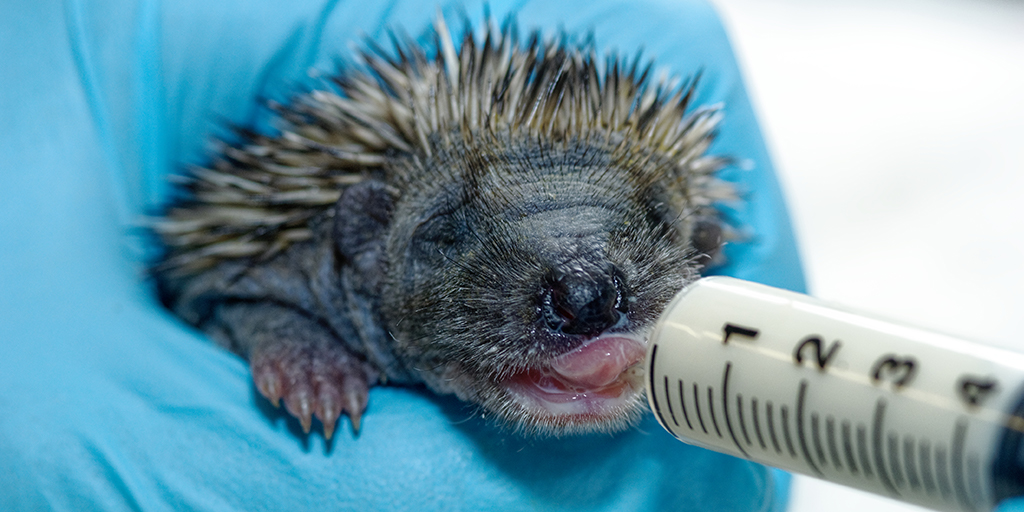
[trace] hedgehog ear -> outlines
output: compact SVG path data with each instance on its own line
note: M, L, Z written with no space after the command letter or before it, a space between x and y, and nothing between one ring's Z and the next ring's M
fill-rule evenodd
M695 221L690 239L691 245L698 255L697 262L705 266L709 266L717 262L723 245L723 227L719 219L712 217L701 217Z
M386 184L376 180L366 180L350 186L344 191L336 204L333 233L336 249L345 262L353 267L359 277L371 288L375 288L383 276L384 261L384 239L391 220L394 207L395 198Z

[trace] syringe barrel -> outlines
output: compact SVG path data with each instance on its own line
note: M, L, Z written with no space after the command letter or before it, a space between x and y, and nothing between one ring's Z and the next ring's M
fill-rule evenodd
M657 324L647 351L648 399L661 425L682 441L938 510L988 511L1000 500L1017 494L1023 481L1019 453L1007 454L1008 449L1020 449L1024 422L1020 412L1024 379L1024 356L833 306L804 295L726 277L701 278L677 296Z

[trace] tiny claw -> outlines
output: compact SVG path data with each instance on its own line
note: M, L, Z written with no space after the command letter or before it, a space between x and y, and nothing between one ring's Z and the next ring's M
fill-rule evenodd
M352 425L354 434L358 435L360 430L361 417L361 413L350 413L349 415Z
M335 430L337 420L341 413L341 407L339 407L333 397L325 394L320 397L319 404L316 414L323 425L325 439L330 440Z
M353 429L356 434L359 432L362 414L365 410L368 399L368 393L364 386L350 386L346 391L344 397L345 402L344 407L352 423Z
M307 434L311 431L312 417L312 413L309 394L305 392L299 392L292 394L285 399L285 405L290 414L291 414L299 420L304 433Z
M282 388L280 380L276 372L267 370L259 372L256 384L259 391L265 398L271 402L274 407L280 407L281 390Z

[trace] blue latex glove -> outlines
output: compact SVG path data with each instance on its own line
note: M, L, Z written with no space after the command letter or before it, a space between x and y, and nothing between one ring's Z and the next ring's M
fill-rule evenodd
M302 436L295 421L258 399L244 361L217 348L159 307L144 276L146 246L133 227L145 213L155 212L169 189L163 180L183 162L202 161L208 139L224 122L257 123L256 97L284 97L314 67L330 72L332 60L363 34L382 40L385 27L402 27L413 35L423 33L436 12L431 2L318 0L270 1L67 2L15 0L0 7L0 149L0 344L0 509L5 510L484 510L488 509L657 510L782 510L785 501L787 477L754 464L678 443L649 418L637 429L617 435L550 440L522 439L493 428L455 400L408 389L374 388L359 437L342 428L328 447L319 435ZM749 159L751 170L723 173L749 194L745 204L728 213L753 236L728 248L729 264L722 273L801 290L803 280L782 200L729 45L714 12L701 1L490 1L495 20L517 11L520 27L594 34L599 46L631 54L641 47L661 66L680 76L703 70L699 103L725 103L726 119L713 152ZM465 11L478 22L485 8L478 2L466 2Z

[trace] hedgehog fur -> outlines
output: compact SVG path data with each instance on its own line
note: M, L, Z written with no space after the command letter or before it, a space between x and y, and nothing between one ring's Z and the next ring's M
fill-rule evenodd
M635 423L643 410L640 362L647 332L669 299L698 273L719 248L723 228L712 204L733 197L731 188L713 176L727 160L706 154L721 116L717 108L691 108L696 81L651 80L651 65L613 55L598 59L593 43L580 44L566 34L550 40L535 32L522 42L512 21L497 29L488 22L478 40L469 28L457 47L440 15L435 23L432 50L396 37L392 53L370 45L359 54L363 65L343 70L321 89L299 95L286 105L273 104L281 132L272 136L239 129L241 142L220 145L212 164L191 170L183 199L170 206L155 228L167 251L154 270L163 301L179 315L250 361L257 389L276 406L281 400L308 432L315 416L329 438L341 413L348 414L357 430L370 387L378 383L425 384L437 393L453 393L522 432L549 434L619 430Z

